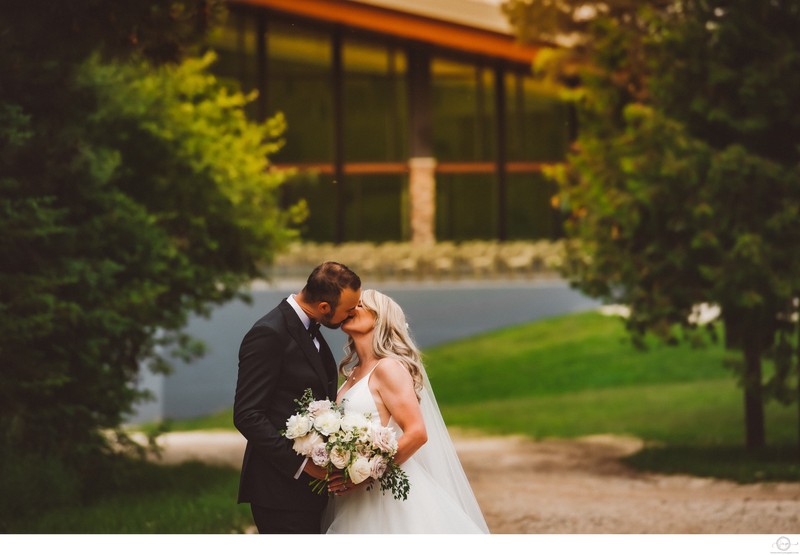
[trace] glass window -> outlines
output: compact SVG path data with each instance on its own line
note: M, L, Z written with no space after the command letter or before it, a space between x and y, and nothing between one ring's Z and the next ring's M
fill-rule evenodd
M407 122L408 116L406 60L401 51L382 45L350 39L346 39L343 48L344 85L344 156L347 161L405 161L407 157Z
M406 177L399 175L346 175L345 197L344 241L398 241L403 238L404 194Z
M432 64L434 156L441 161L483 161L494 160L495 154L494 91L492 71L478 66L439 59L435 59Z
M555 161L563 159L568 145L570 126L570 121L567 105L558 98L555 92L531 77L509 73L506 77L507 145L507 159L511 161Z
M290 206L304 199L307 203L309 212L308 217L301 225L299 229L302 239L319 242L325 242L333 240L337 236L336 217L336 189L331 175L306 172L296 174L288 179L280 188L280 192L283 206Z
M490 174L438 174L436 196L436 236L439 241L457 241L483 239L494 239L497 235L497 208L495 178Z
M346 175L344 187L344 218L343 241L400 241L407 237L407 200L407 177L403 175ZM336 215L336 188L331 175L306 173L293 176L282 187L282 201L286 207L304 198L308 202L309 216L300 227L302 239L319 242L331 241L337 234Z
M286 144L274 157L274 162L330 162L333 157L333 129L334 113L332 89L332 53L331 38L329 34L278 21L269 21L267 29L266 45L267 61L267 81L263 89L266 99L267 113L283 112L287 120Z
M248 92L258 89L257 62L257 18L244 13L230 12L225 24L213 32L209 38L209 44L217 55L217 61L212 68L215 74L222 79L229 79L237 81L240 85L243 91ZM258 100L249 103L246 109L248 116L254 119L258 116Z
M507 235L509 240L536 239L556 239L561 233L561 226L559 222L559 212L552 207L551 200L557 191L557 185L540 174L509 174L506 179L507 187L506 217Z

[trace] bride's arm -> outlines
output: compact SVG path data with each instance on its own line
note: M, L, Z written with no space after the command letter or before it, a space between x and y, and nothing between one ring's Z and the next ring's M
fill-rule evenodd
M414 388L413 380L407 370L398 361L391 359L384 359L375 370L369 380L368 385L382 418L388 413L404 432L398 440L398 450L394 459L397 464L401 464L410 458L428 439L420 407ZM355 486L340 474L329 478L328 490L338 495L353 493L370 484L373 480L367 480Z
M402 435L398 440L398 449L395 459L396 464L401 464L410 458L427 440L427 433L411 375L399 361L392 359L384 359L374 373L369 383L370 389L374 392L387 411L403 431Z

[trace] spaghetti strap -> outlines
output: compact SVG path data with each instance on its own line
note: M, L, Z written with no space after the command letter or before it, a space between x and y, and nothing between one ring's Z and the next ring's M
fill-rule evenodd
M352 389L358 385L362 382L368 382L371 375L377 367L384 359L380 359L372 368L369 372L360 378L356 381L350 384L350 389ZM348 382L344 382L340 388L340 389Z
M377 367L384 359L380 359L364 377L362 377L362 380L365 379L368 381L369 378L374 371Z

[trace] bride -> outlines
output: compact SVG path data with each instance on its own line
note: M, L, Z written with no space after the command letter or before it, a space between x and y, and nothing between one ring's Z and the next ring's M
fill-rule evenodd
M409 335L403 310L390 297L373 290L365 290L354 316L343 324L341 329L349 336L345 349L346 355L338 367L345 380L336 398L346 410L370 414L373 419L394 428L398 436L398 449L395 459L409 477L410 489L407 499L397 501L389 492L383 493L377 483L370 488L366 482L356 485L340 476L331 479L328 490L335 494L328 504L323 521L323 531L334 533L489 533L488 528L456 453L438 408L418 350Z

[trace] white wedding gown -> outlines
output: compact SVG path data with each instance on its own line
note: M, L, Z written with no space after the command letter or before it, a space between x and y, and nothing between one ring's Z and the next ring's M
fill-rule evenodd
M368 490L363 487L353 493L331 497L323 519L323 531L332 534L370 534L374 533L393 534L423 534L440 533L451 534L488 533L488 528L452 446L449 436L442 438L433 417L429 417L423 409L429 441L401 466L408 476L410 489L407 500L396 500L390 491L382 492L378 481ZM372 415L373 420L379 422L380 418L368 382L371 372L346 391L342 400L346 410ZM452 452L447 456L436 453L438 445L431 445L432 440L449 444ZM434 403L441 429L444 425L431 394L422 400ZM400 438L402 431L391 418L389 424ZM454 486L454 478L461 482ZM425 385L430 388L426 375Z

